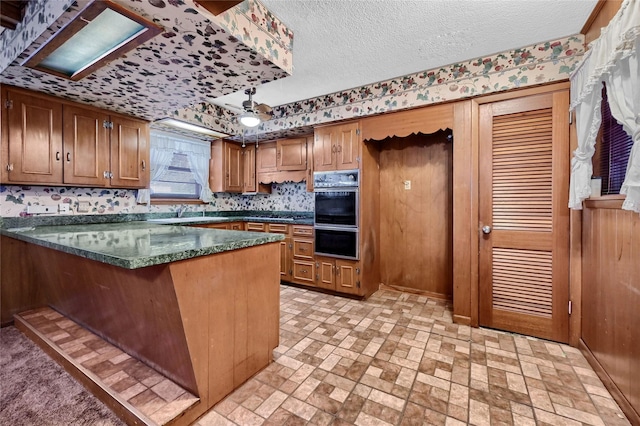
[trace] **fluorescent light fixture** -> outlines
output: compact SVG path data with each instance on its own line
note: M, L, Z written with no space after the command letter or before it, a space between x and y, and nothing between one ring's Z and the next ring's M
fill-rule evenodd
M148 40L162 31L161 27L138 16L123 7L106 0L92 2L70 22L45 43L31 56L22 64L61 77L77 81Z
M251 112L246 112L242 114L241 114L239 118L240 123L245 126L248 127L254 127L260 124L261 120L255 113Z
M179 120L171 118L164 118L153 123L156 124L161 124L167 126L189 131L198 133L210 136L217 138L221 138L228 137L228 135L223 133L212 130L204 127Z

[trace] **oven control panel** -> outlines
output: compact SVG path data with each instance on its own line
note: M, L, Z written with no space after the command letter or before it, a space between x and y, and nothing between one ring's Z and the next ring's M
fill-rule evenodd
M359 186L359 170L354 170L333 171L327 172L314 172L314 188L332 188L349 187L351 188Z

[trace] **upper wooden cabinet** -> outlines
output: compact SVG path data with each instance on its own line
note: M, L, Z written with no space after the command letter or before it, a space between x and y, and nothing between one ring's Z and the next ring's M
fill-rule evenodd
M360 148L360 134L359 121L336 125L319 127L315 129L313 154L314 162L314 171L323 171L355 169L359 168Z
M307 177L308 162L307 157L307 136L302 138L282 139L274 142L262 143L257 149L257 162L256 171L259 183L271 183L276 182L281 183L286 181L299 182L304 181Z
M210 189L214 192L235 192L240 193L243 189L243 166L242 147L237 144L222 140L217 140L212 143L212 151L210 163Z
M149 131L147 122L111 114L106 111L73 103L22 89L3 87L2 93L3 105L6 111L2 116L2 153L7 162L3 165L1 179L3 183L14 184L69 185L100 187L143 188L149 185Z
M243 160L243 192L246 193L257 192L256 165L256 149L254 145L250 145L243 148L242 152Z
M209 179L210 189L214 192L251 193L261 192L262 193L270 193L270 188L263 185L258 185L256 177L256 147L253 145L248 145L244 148L236 143L222 140L217 140L212 143L212 153L210 163L210 174Z
M277 151L277 169L281 171L290 171L307 170L307 138L297 138L295 139L278 140L276 143Z

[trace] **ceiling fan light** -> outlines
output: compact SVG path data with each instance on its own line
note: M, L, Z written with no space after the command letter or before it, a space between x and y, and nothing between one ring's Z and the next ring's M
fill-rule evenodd
M252 112L246 112L241 115L240 114L239 120L241 124L247 127L254 127L258 126L261 122L261 120L257 115Z

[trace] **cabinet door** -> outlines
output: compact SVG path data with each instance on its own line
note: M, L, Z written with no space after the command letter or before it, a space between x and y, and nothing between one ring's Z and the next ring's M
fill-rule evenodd
M314 166L314 171L326 171L335 169L335 134L333 131L333 127L326 127L315 129L313 150Z
M359 263L355 261L336 259L335 263L336 265L336 291L357 295L361 295L360 274Z
M242 153L243 157L243 192L256 192L256 151L255 146L251 145L244 148Z
M242 192L243 186L243 173L242 150L241 146L233 143L225 142L224 145L224 158L225 180L225 190L228 192Z
M231 222L227 224L229 225L228 229L233 230L241 231L244 230L244 223L242 222Z
M293 259L293 268L292 281L296 283L314 286L315 284L315 264L313 260L308 261L304 260Z
M149 169L149 132L148 123L141 121L112 115L111 120L114 126L111 130L111 171L112 175L111 182L111 187L130 188L147 188L149 185L150 174Z
M285 171L306 170L307 166L307 149L306 138L298 138L292 139L278 140L276 145L277 147L277 169L280 171Z
M108 186L110 182L107 174L110 170L109 127L108 129L109 115L103 112L67 105L63 106L63 115L64 179L64 183L101 187Z
M359 122L343 124L336 127L336 169L343 170L355 169L359 168L360 135L359 128Z
M257 174L262 173L277 172L277 145L274 141L270 143L264 143L260 145L257 149L256 158L257 162L256 169Z
M292 274L291 257L291 238L287 238L280 242L280 270L281 280L286 281L291 281Z
M62 152L62 104L45 99L18 92L6 90L6 98L9 102L9 106L6 111L6 122L2 122L7 128L8 141L3 140L3 153L8 150L8 154L2 164L3 172L3 182L5 175L7 183L61 184L63 177Z
M316 262L316 286L331 290L336 290L335 273L335 260L330 258L325 258L316 256L315 260Z

